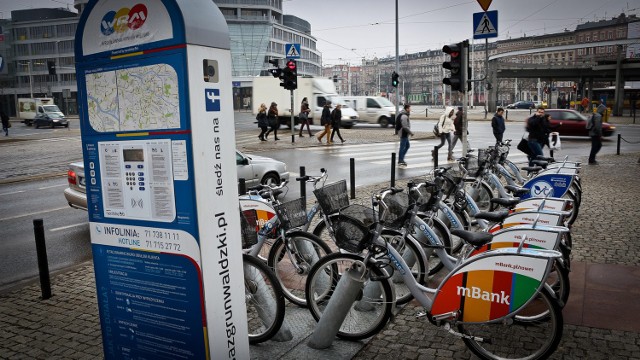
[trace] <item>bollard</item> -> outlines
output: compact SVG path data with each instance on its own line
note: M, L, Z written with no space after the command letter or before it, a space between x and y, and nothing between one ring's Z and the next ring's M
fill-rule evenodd
M354 158L350 158L350 190L351 198L352 200L356 198L355 191L356 186L355 185L355 160Z
M395 174L396 168L395 169L396 158L396 154L394 151L391 155L391 172L390 187L394 187L395 185L395 178L396 172Z
M33 221L38 265L42 298L44 300L51 298L51 288L49 272L46 246L44 232L43 219L34 219Z
M433 155L434 168L435 170L438 166L438 148L434 146Z
M508 120L508 110L505 110L505 121Z
M617 139L617 153L615 154L620 155L621 139L621 134L618 134Z
M360 266L350 268L341 276L331 297L307 345L314 349L326 349L331 345L351 306L356 301L364 282L364 270Z
M532 113L532 109L531 108L529 109L530 113L529 115L533 114Z
M238 191L239 195L245 195L247 192L246 187L246 183L244 178L239 178L238 181Z
M425 111L426 112L425 116L428 117L428 108L426 108Z
M300 180L300 194L303 199L304 199L305 209L305 213L306 211L306 181L302 180ZM304 177L306 175L306 171L305 166L300 166L300 177Z

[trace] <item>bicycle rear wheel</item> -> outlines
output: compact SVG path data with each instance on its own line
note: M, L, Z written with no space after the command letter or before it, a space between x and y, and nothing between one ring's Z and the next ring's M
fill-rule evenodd
M245 292L245 299L247 311L249 343L254 344L260 343L270 339L278 332L283 322L285 313L285 305L283 291L277 279L269 267L257 258L243 253L243 261Z
M493 192L491 188L486 182L482 181L478 183L465 181L465 191L470 194L472 198L476 203L480 211L490 211L491 207L490 201L494 196Z
M273 269L276 276L283 289L284 295L288 300L297 305L302 307L306 307L305 288L307 276L313 265L323 257L331 253L329 246L325 244L322 240L313 234L301 231L295 231L286 234L287 238L285 242L280 238L274 243L268 257L268 265Z
M544 287L530 303L520 310L514 317L526 318L533 314L549 313L543 320L535 321L523 321L518 318L516 322L512 317L495 323L470 323L458 324L458 329L462 334L469 335L462 338L468 348L476 355L483 359L534 359L547 358L555 351L562 337L563 325L562 312L557 303Z
M370 275L365 278L356 301L351 304L348 312L338 331L337 336L349 340L361 340L372 336L379 332L386 324L391 316L393 301L393 294L389 280L371 281L370 276L383 277L385 272L376 267L367 267L365 274ZM350 268L364 266L362 256L351 254L333 253L320 260L312 269L308 277L306 287L306 298L309 310L316 321L319 320L333 295L342 275Z

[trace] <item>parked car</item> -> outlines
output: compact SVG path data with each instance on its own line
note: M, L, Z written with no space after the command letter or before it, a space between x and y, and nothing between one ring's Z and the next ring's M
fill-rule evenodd
M518 101L518 102L511 104L509 104L505 107L508 109L533 109L536 107L534 103L530 101Z
M551 130L557 132L562 136L589 136L588 131L586 128L586 124L588 117L574 110L566 109L546 109L545 114L551 115L550 124L553 129ZM615 125L603 122L602 126L603 136L607 137L613 135L615 131Z
M244 178L247 188L259 184L280 184L282 181L289 180L289 174L285 163L271 158L241 153L242 152L236 150L236 162L238 178ZM86 187L84 165L81 161L69 164L68 174L68 186L64 191L64 195L69 205L74 208L86 210L87 206Z
M68 120L60 113L49 113L45 112L43 113L38 113L33 119L33 124L35 128L44 127L48 127L53 128L56 126L61 126L68 127L69 125Z

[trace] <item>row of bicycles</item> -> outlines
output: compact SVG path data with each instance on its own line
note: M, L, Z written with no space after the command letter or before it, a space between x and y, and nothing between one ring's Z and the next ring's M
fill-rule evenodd
M240 198L245 268L245 290L251 343L263 342L276 335L283 323L286 299L296 305L308 308L313 317L322 324L323 316L340 324L336 335L341 339L356 340L368 338L379 332L391 318L395 307L415 299L424 309L419 316L459 337L474 354L485 359L536 359L549 357L559 345L563 329L562 309L569 297L570 256L572 245L570 228L578 214L581 198L580 163L542 158L534 161L536 166L520 168L507 159L511 141L506 141L495 146L473 152L457 160L457 166L437 168L422 178L407 182L404 188L391 187L373 193L366 204L350 203L345 180L327 184L327 171L317 176L306 176L296 179L313 184L316 201L307 211L304 198L282 203L278 199L287 185L255 187Z

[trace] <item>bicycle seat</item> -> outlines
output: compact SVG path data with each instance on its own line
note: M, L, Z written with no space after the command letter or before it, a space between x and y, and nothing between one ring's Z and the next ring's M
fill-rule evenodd
M511 185L505 185L504 188L516 196L523 195L529 193L530 190L528 188L524 188Z
M492 241L493 235L487 232L475 232L464 230L456 229L451 230L451 234L458 236L468 243L472 245L477 248L481 247L488 243Z
M511 214L508 210L500 210L502 211L488 212L480 212L475 215L476 220L477 219L482 219L498 223L498 222L502 222L502 221Z
M506 207L511 208L518 204L520 202L520 198L507 199L501 198L492 198L490 201L491 203L500 205Z
M527 167L523 167L520 169L529 172L537 172L543 169L541 166L531 166L533 167L525 166Z

